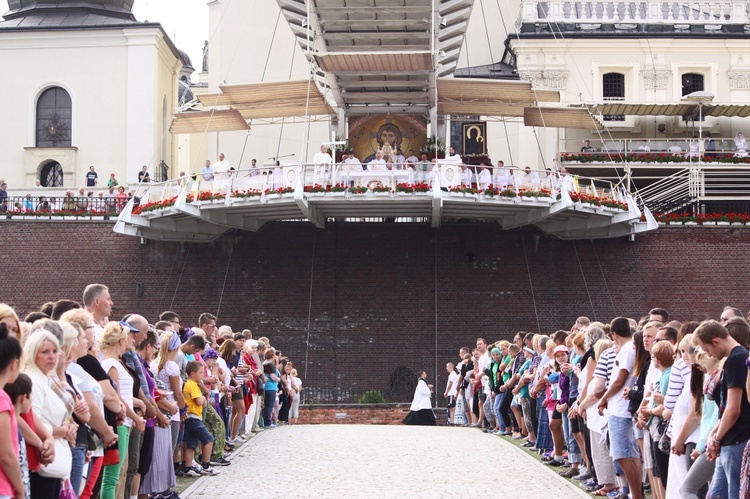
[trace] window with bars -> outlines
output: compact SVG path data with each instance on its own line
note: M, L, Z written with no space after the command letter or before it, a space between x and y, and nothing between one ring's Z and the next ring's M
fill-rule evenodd
M625 75L621 73L616 73L607 73L602 76L602 93L604 101L625 101ZM606 115L602 118L606 121L625 121L625 115Z
M682 75L682 96L685 96L695 92L704 90L704 75L696 73L686 73Z
M58 162L52 161L43 166L40 173L40 182L43 187L63 187L63 172L62 167Z
M64 89L59 87L53 87L44 91L39 97L36 108L36 147L71 147L72 103L69 93Z

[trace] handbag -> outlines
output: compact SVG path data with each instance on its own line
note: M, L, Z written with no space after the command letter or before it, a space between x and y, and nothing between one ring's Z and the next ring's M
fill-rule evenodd
M102 463L102 466L107 466L114 465L118 464L120 460L119 451L116 443L114 446L105 450Z
M72 464L72 455L70 447L66 439L55 439L54 442L55 457L53 462L46 465L41 465L38 474L44 477L61 479L70 477L70 475Z
M87 433L88 444L87 449L90 451L95 451L101 446L102 442L100 435L92 428L88 425L84 425Z

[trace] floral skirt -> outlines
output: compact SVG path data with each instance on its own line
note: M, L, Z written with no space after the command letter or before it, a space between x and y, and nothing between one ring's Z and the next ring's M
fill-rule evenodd
M742 460L740 478L740 499L750 499L750 440L744 450Z
M209 404L206 408L204 419L204 425L209 432L215 439L211 459L215 461L222 457L224 451L226 436L226 431L224 423L222 419L216 411L213 406Z

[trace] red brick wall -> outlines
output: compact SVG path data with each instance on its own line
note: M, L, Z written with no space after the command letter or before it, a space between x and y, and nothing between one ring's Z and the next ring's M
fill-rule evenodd
M391 425L400 424L409 412L409 404L399 404L397 405L339 405L335 406L319 405L301 406L299 414L299 424L380 424Z
M237 233L210 244L140 243L137 238L115 235L110 224L2 221L0 227L5 239L2 249L4 274L0 284L0 301L11 303L23 316L45 301L64 297L79 299L86 284L100 281L111 287L117 317L136 310L154 321L162 310L175 309L190 324L204 311L219 315L219 322L238 328L249 327L257 336L264 335L293 360L306 385L304 401L356 402L364 390L380 389L388 402L411 401L411 392L391 393L390 379L397 366L426 370L434 381L437 349L437 391L441 395L446 378L443 365L456 357L459 346L472 345L479 335L491 340L510 337L520 329L548 333L571 324L579 314L606 321L617 315L640 316L656 305L668 309L674 318L685 320L717 317L725 303L747 310L750 305L750 230L739 228L666 228L628 240L565 241L543 235L536 240L531 229L504 231L494 224L451 224L438 229L412 224L332 224L324 231L305 223L270 224L257 233ZM135 293L140 282L144 295Z

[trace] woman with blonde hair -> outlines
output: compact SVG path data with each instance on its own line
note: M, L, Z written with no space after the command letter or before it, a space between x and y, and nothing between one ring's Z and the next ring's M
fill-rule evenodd
M125 404L126 416L124 422L117 427L118 440L119 462L104 467L100 497L104 499L115 499L122 464L127 461L131 426L135 425L140 432L145 430L145 422L135 411L136 406L145 412L145 406L143 402L133 397L134 379L123 364L120 358L125 351L134 347L134 336L128 333L127 329L117 322L110 322L103 329L99 343L100 351L104 357L101 364L104 369L117 387L121 400Z
M16 338L22 345L21 328L20 321L14 309L5 303L0 303L0 323L4 323L6 325L9 335Z
M55 372L59 359L59 342L53 334L45 330L37 330L28 337L25 344L22 358L25 370L32 382L32 405L35 415L39 416L45 426L50 429L54 440L55 460L30 474L30 488L32 497L58 497L64 481L70 478L72 459L70 442L74 442L78 426L70 420L74 407L66 405L53 389L49 376Z
M296 369L292 368L291 373L293 390L295 391L295 396L293 400L290 412L289 420L290 424L294 425L298 423L300 400L300 395L302 387L302 380L298 377L298 373Z

